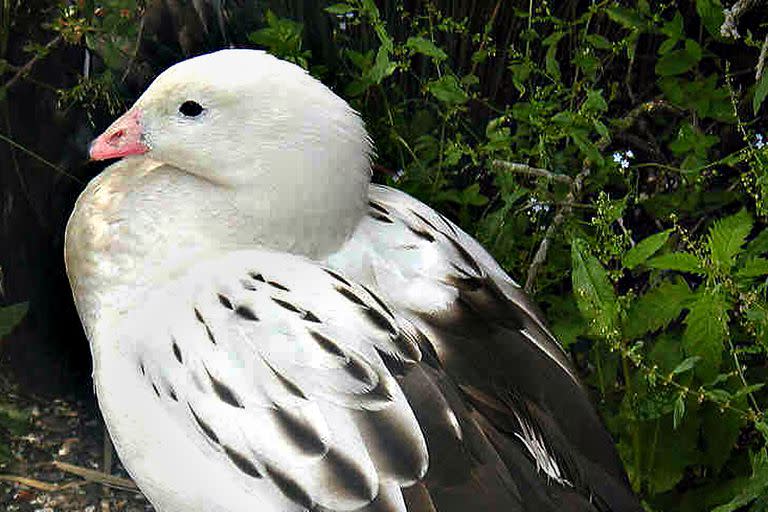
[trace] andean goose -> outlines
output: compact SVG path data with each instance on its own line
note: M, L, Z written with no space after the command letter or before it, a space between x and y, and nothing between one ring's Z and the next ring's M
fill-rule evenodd
M606 510L639 511L610 438L600 422L567 357L528 298L480 245L446 218L403 192L369 183L371 144L360 118L344 101L300 68L257 50L226 50L184 61L163 72L129 110L93 142L89 152L94 160L124 157L94 179L80 196L66 230L66 265L77 308L91 345L96 395L116 451L137 484L159 512L397 511L402 512Z

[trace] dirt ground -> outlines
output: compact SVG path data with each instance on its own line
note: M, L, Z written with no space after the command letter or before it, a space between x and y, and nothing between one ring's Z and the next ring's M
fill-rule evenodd
M148 512L154 510L138 491L116 488L131 483L116 457L112 465L111 478L106 478L102 470L104 455L104 430L95 405L66 399L45 400L20 396L11 389L0 389L2 393L2 405L11 409L24 411L27 421L24 433L13 435L6 431L0 439L0 443L9 443L10 460L0 464L0 510L6 512ZM99 483L107 479L109 486Z

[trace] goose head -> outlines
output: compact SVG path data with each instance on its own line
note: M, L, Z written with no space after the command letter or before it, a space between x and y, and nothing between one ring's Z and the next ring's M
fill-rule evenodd
M224 186L273 185L281 179L296 186L297 180L310 181L338 177L369 176L369 156L371 145L361 120L348 104L300 67L258 50L232 49L204 55L178 63L160 74L130 109L92 143L89 151L92 159L100 160L139 155L167 164Z

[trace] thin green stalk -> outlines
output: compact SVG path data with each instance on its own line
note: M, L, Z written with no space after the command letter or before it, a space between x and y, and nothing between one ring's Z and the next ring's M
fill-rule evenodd
M632 421L631 428L633 459L635 467L632 484L633 489L638 489L639 483L639 476L641 473L641 449L638 425L636 421ZM622 353L621 359L622 365L622 372L624 376L625 388L625 394L631 397L633 392L632 388L628 357L626 354Z
M80 179L64 170L64 169L52 163L40 155L16 142L2 134L0 134L0 139L15 148L25 153L49 167L53 169L58 173L67 177L81 184L85 184Z

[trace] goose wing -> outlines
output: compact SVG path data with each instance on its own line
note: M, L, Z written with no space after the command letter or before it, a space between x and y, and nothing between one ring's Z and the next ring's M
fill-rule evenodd
M145 383L190 442L208 453L211 471L226 472L246 485L266 482L301 510L413 511L522 510L521 490L463 397L431 354L425 335L370 290L332 269L289 254L250 250L228 254L193 267L150 295L141 307L126 317L132 339L121 341Z
M608 510L640 510L640 506L630 490L612 439L602 424L564 351L545 325L542 315L521 289L474 239L441 215L409 195L391 188L373 185L370 190L369 213L345 248L328 260L376 291L424 334L426 343L442 371L460 390L465 401L476 411L478 421L513 475L514 480L525 487L524 502L536 510L555 509L560 502L579 503L585 500L587 509Z

